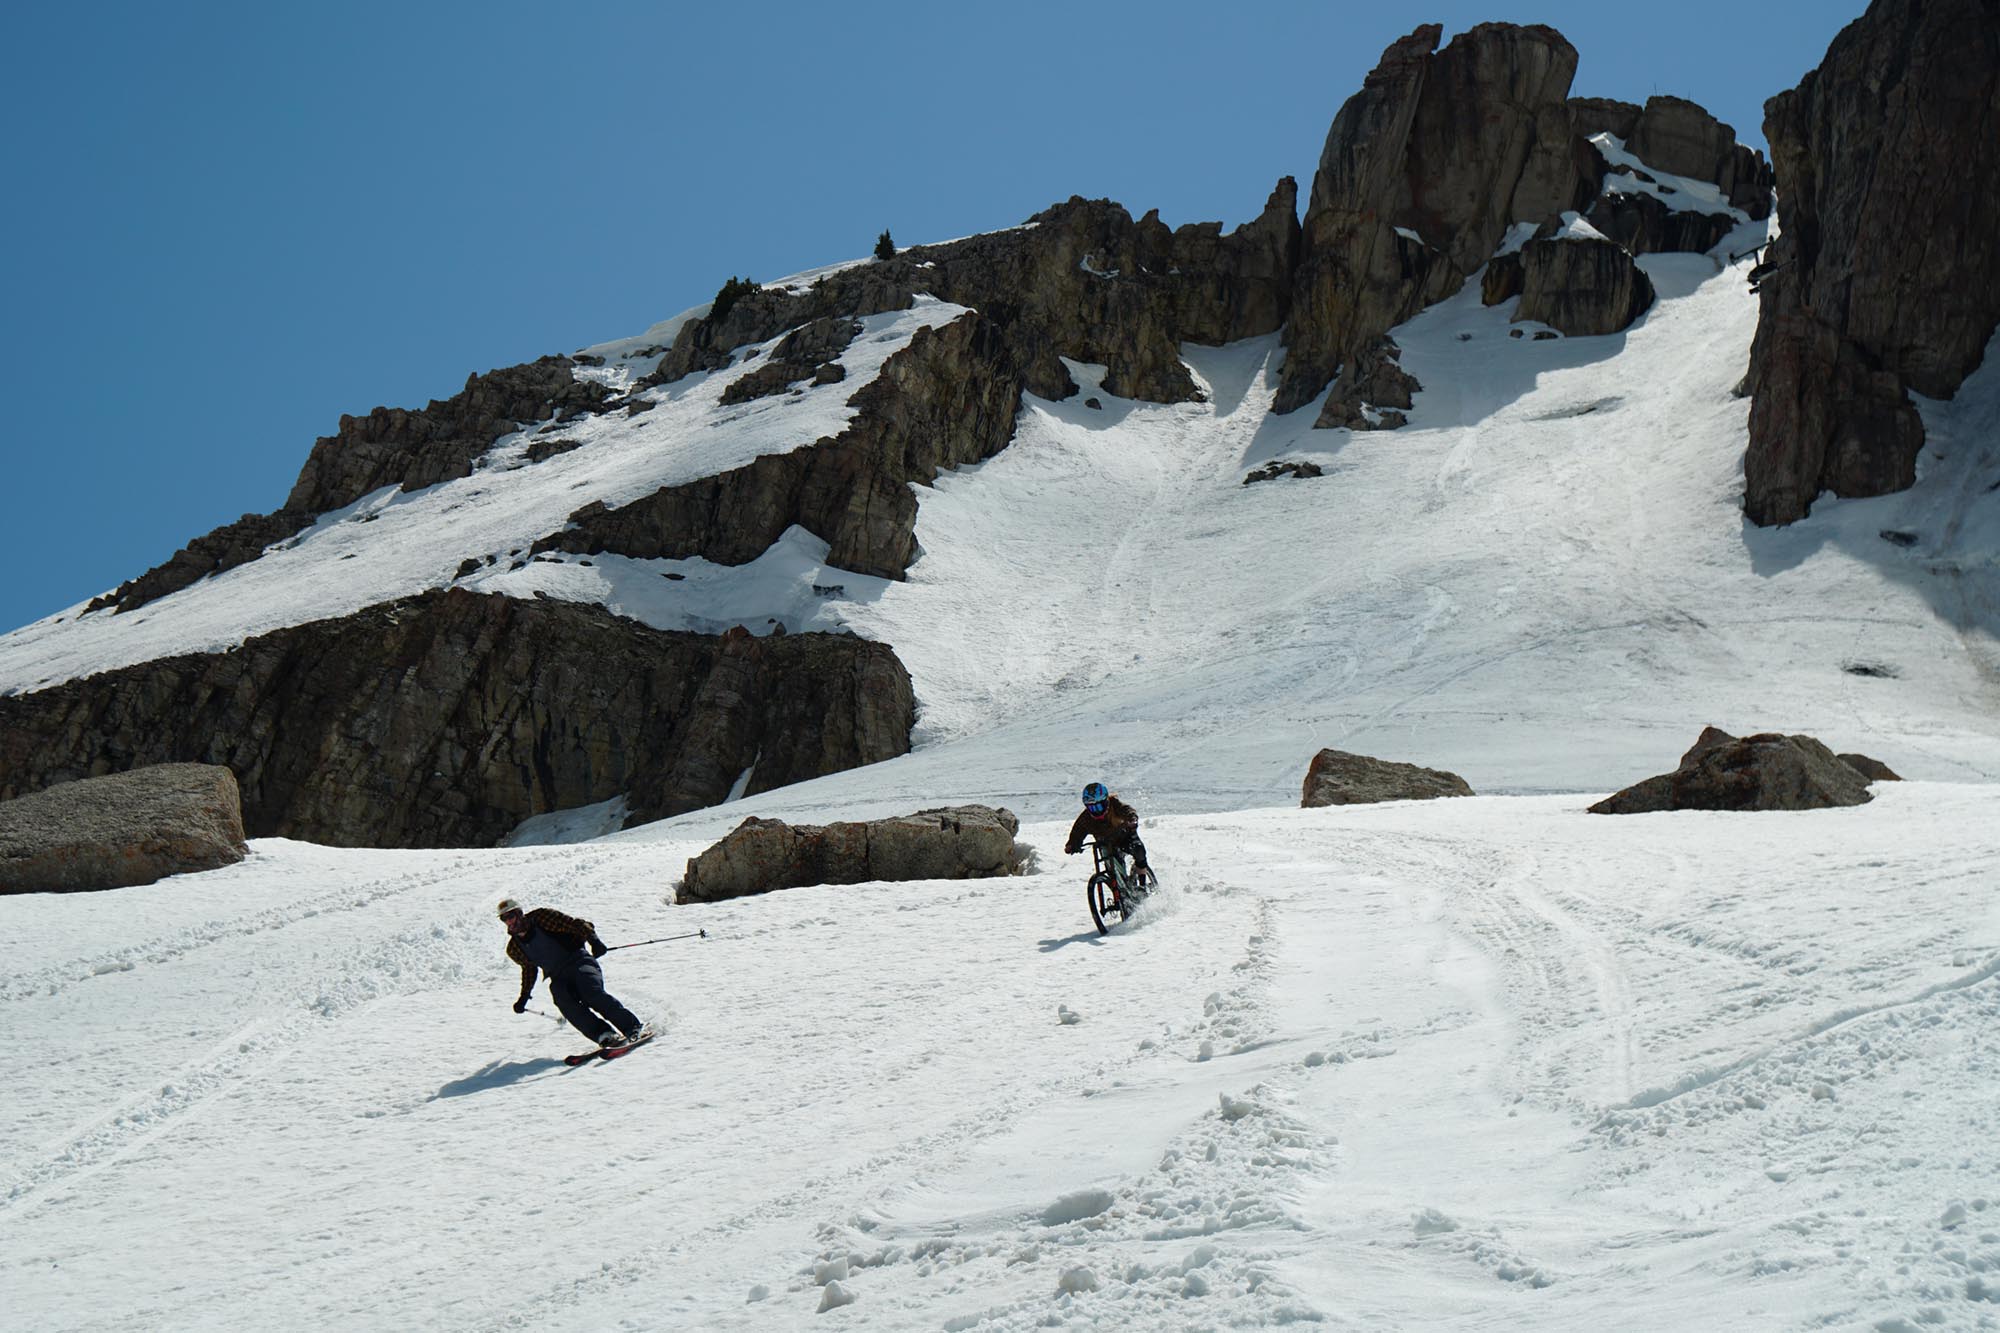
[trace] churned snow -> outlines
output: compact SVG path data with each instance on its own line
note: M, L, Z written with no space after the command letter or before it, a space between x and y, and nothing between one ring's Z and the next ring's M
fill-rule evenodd
M1274 419L1276 340L1184 350L1207 401L1163 406L1113 398L1089 365L1068 402L1027 401L1010 448L919 491L921 557L901 583L826 568L824 544L796 530L751 565L564 559L483 573L491 590L592 600L657 625L843 628L893 643L917 683L918 747L907 757L612 835L615 805L541 816L504 849L384 853L260 839L243 865L118 893L0 898L13 966L0 984L10 1083L0 1098L0 1308L33 1329L502 1328L1023 1330L1033 1328L1973 1328L2000 1323L2000 760L1993 587L2000 532L2000 357L1951 402L1922 404L1931 435L1918 487L1898 497L1830 502L1787 530L1749 529L1738 512L1753 298L1722 256L1755 242L1749 227L1708 256L1646 256L1661 303L1624 335L1533 341L1469 290L1398 329L1403 365L1426 386L1402 431L1312 432L1316 406ZM841 422L842 390L719 409L719 374L664 388L652 414L577 424L585 448L515 470L506 445L466 482L364 501L286 550L125 617L57 618L0 640L6 688L204 645L442 582L463 556L532 537L575 508L721 468ZM1034 864L1021 878L804 888L704 908L671 901L684 861L748 814L822 823L970 799L1016 809ZM1588 816L1597 795L1671 765L1705 725L1808 732L1902 771L1864 807L1802 813ZM610 989L665 1032L629 1059L568 1069L559 1057L582 1047L541 994L521 1017L492 904L505 895L586 915L614 945L705 929L709 934L608 955ZM1097 937L1065 838L1078 787L1099 777L1139 805L1163 888L1130 923ZM1295 808L1307 760L1322 745L1454 769L1481 797L1324 810ZM950 307L875 319L850 375ZM1245 472L1278 458L1318 462L1324 477L1241 485Z

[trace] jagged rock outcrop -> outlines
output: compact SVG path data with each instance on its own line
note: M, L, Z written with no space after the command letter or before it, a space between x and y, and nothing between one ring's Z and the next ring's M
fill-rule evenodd
M1733 127L1717 119L1697 104L1674 96L1656 95L1650 97L1630 134L1624 136L1626 149L1656 170L1717 184L1730 204L1757 220L1769 216L1772 172L1761 153L1737 142Z
M845 376L836 359L862 330L861 324L850 318L821 317L789 333L773 348L764 364L726 386L718 401L725 406L783 392L795 383L812 379L816 383L834 383Z
M1757 221L1770 215L1773 172L1762 153L1737 142L1734 129L1689 100L1656 94L1644 106L1605 98L1573 98L1569 103L1573 125L1586 138L1608 131L1623 142L1627 150L1658 171L1715 183L1730 204Z
M914 266L901 256L896 260L855 265L824 276L803 290L781 286L759 287L735 295L725 304L713 303L708 314L683 324L653 373L641 382L646 385L672 383L692 373L721 369L731 363L735 349L764 342L819 319L851 318L911 308L917 288L911 282Z
M758 556L795 523L829 542L828 564L857 572L899 579L916 553L914 526L917 503L908 483L933 481L939 471L991 457L1009 442L1020 399L1020 373L1000 328L981 314L967 314L945 326L920 330L852 400L858 415L840 435L784 454L765 455L729 472L672 487L616 509L594 503L572 515L569 528L536 544L535 551L558 550L575 554L615 553L637 558L685 558L698 555L720 564L741 564Z
M1672 772L1647 779L1588 807L1590 813L1629 814L1689 809L1746 811L1759 810L1807 810L1860 805L1872 799L1867 789L1869 779L1812 736L1766 733L1740 738L1708 726Z
M1584 218L1596 230L1635 256L1650 253L1704 253L1733 231L1738 221L1729 214L1672 209L1656 195L1608 190L1593 203Z
M1399 428L1407 423L1406 412L1414 406L1414 393L1422 391L1422 384L1400 366L1400 347L1386 335L1347 359L1336 376L1315 426L1321 428L1343 428L1360 431Z
M526 423L601 409L612 394L601 384L574 378L575 361L565 356L545 356L537 361L470 376L460 394L415 410L379 406L364 417L342 416L336 434L317 440L284 506L288 509L318 514L341 508L388 484L414 490L470 475L473 463L500 438Z
M162 564L92 600L85 608L87 613L108 609L118 612L131 611L211 576L258 558L270 546L294 536L312 523L316 515L283 507L272 514L245 514L238 520L194 539Z
M721 637L659 632L591 606L450 591L428 594L253 638L229 652L162 659L0 701L0 799L148 764L190 761L228 766L241 784L244 824L252 836L283 836L339 845L406 847L494 844L528 816L627 796L635 823L719 802L747 771L751 793L906 753L915 710L908 675L888 647L849 636L814 634L756 638L739 629Z
M378 407L364 417L342 416L337 433L317 440L284 506L268 515L251 514L197 538L163 564L89 603L88 610L128 611L258 557L269 546L299 533L320 514L342 507L391 483L412 490L471 474L472 463L498 439L526 422L600 409L609 395L603 385L575 380L571 358L552 356L522 365L470 376L461 393L418 410Z
M1554 237L1529 241L1521 250L1521 302L1514 319L1544 323L1568 336L1591 336L1618 332L1628 327L1655 302L1654 286L1625 249L1607 240L1575 237Z
M1623 141L1629 141L1644 109L1637 104L1616 99L1591 97L1568 99L1568 107L1574 129L1581 136L1587 138L1606 131Z
M1247 485L1282 478L1308 479L1323 476L1323 470L1317 464L1306 461L1284 461L1274 460L1244 475L1242 484Z
M1746 387L1753 397L1745 462L1745 513L1758 525L1786 524L1805 517L1819 492L1862 497L1911 486L1925 432L1908 392L1948 399L1979 363L2000 319L2000 0L1878 0L1835 38L1819 68L1766 104L1765 128L1778 180L1781 230L1759 266L1761 309Z
M1217 223L1188 224L1170 231L1153 211L1135 222L1124 208L1107 200L1072 199L1039 213L1024 227L901 251L892 258L836 271L806 290L762 289L736 298L723 315L686 324L650 381L658 384L728 364L733 349L770 338L826 314L850 317L907 308L920 292L979 311L997 328L1030 391L1055 400L1076 392L1060 357L1106 365L1105 388L1115 394L1154 401L1189 401L1197 392L1178 356L1179 342L1218 344L1276 331L1287 317L1299 235L1294 181L1280 180L1258 218L1225 235Z
M794 827L777 820L750 817L720 841L688 861L677 895L677 902L713 902L780 889L825 884L988 877L1019 873L1027 852L1014 841L1019 821L1009 809L966 805L877 820Z
M1401 800L1417 800L1474 795L1466 780L1450 772L1324 748L1313 757L1304 781L1301 804L1304 808Z
M32 794L0 802L0 893L89 891L145 885L167 877L213 869L241 861L247 852L237 783L228 768L198 764L162 764L110 776L66 782Z
M1343 106L1329 131L1308 205L1287 335L1287 356L1274 410L1288 412L1316 398L1346 363L1402 321L1459 289L1497 248L1509 226L1585 208L1598 191L1598 156L1573 128L1566 98L1577 60L1575 49L1552 28L1481 24L1436 51L1442 28L1430 23L1390 46L1359 92Z

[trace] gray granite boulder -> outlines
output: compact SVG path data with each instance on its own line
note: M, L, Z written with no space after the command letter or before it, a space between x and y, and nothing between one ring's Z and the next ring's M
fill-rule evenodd
M969 804L877 820L794 827L778 820L751 818L689 862L677 895L680 902L711 902L806 885L930 879L964 879L1018 873L1028 853L1015 843L1019 820L1010 810Z
M1750 811L1819 809L1859 805L1871 800L1867 776L1810 736L1767 733L1737 738L1710 726L1701 735L1674 772L1646 779L1589 807L1591 813L1629 814L1688 809Z
M1417 800L1474 795L1466 780L1450 772L1324 748L1312 759L1303 787L1301 806L1306 808L1403 800Z
M1883 762L1858 753L1841 753L1837 757L1860 774L1870 783L1877 781L1900 781L1901 777Z
M152 766L105 777L81 779L0 804L0 893L88 891L144 885L169 876L204 871L242 861L246 851L237 780L227 767L182 763Z

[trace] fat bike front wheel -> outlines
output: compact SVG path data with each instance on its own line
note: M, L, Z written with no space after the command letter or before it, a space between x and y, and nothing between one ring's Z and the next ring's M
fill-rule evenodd
M1123 921L1127 914L1123 900L1118 893L1112 877L1107 873L1099 873L1091 877L1087 887L1087 899L1095 926L1100 935L1107 933L1111 926Z

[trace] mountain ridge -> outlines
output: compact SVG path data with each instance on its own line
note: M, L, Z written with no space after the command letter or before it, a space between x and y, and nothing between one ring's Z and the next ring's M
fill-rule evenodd
M914 484L935 489L942 468L973 466L1013 446L1024 403L1076 401L1113 419L1133 404L1200 404L1208 399L1186 349L1280 334L1288 346L1273 408L1318 402L1314 426L1390 431L1409 422L1413 396L1443 391L1390 336L1485 272L1481 302L1511 310L1512 336L1557 340L1564 332L1622 340L1657 298L1646 257L1687 244L1751 246L1768 170L1710 116L1675 98L1639 106L1566 96L1576 54L1553 30L1482 24L1439 51L1435 24L1391 45L1376 73L1334 121L1303 225L1290 179L1280 181L1257 218L1225 234L1217 223L1168 228L1110 202L1071 198L1015 228L816 271L661 325L658 338L472 377L463 393L415 413L379 408L317 444L283 510L231 524L88 608L12 635L11 693L46 691L90 658L75 648L23 677L40 640L134 640L142 616L341 528L480 504L484 491L524 472L549 478L537 519L439 558L431 586L504 587L541 569L677 562L655 572L675 583L715 566L749 569L797 531L826 545L811 587L832 609L767 617L768 624L866 626L867 606L923 556ZM81 775L119 764L105 737L36 727L19 771ZM636 473L583 505L552 512L553 483L603 490L611 440L633 459L661 443L685 457L672 484L647 490ZM699 430L744 432L746 460L732 469L699 448ZM875 332L803 351L799 333L818 322L859 321ZM1713 179L1682 177L1630 154L1616 129ZM1707 219L1679 231L1610 212L1635 199L1668 216ZM1443 107L1489 102L1512 110L1467 132ZM456 778L465 801L486 782L472 761ZM365 842L368 831L345 826L313 835Z

